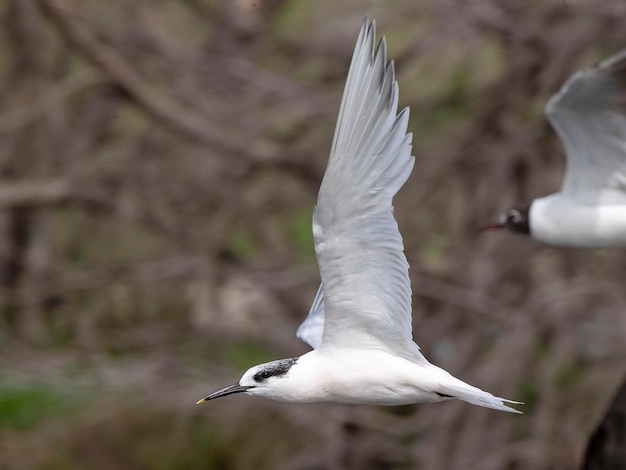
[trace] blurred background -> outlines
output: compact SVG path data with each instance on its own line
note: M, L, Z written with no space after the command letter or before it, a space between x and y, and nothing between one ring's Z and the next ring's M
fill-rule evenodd
M0 0L0 469L577 469L588 439L622 381L626 370L626 261L623 251L556 249L505 232L478 234L476 228L511 206L558 190L564 169L563 148L542 114L545 103L571 74L626 47L626 3L622 0L415 0L371 1L349 0ZM414 336L428 359L462 379L498 395L525 402L523 415L512 415L456 402L391 408L362 406L286 405L237 395L196 407L196 399L237 380L245 369L260 362L303 354L309 347L295 338L295 330L308 311L319 282L310 225L317 192L325 168L342 91L357 33L366 14L375 19L396 64L401 106L410 106L416 161L414 173L395 199L396 215L403 235L414 289Z

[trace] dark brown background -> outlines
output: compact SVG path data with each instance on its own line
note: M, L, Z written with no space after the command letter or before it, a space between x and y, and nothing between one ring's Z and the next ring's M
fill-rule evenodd
M491 233L479 236L475 228L512 204L557 191L564 169L563 148L543 116L544 103L572 73L626 46L626 3L622 0L474 0L316 1L298 0L0 0L0 469L95 469L576 469L590 435L626 371L626 263L623 250L591 251L551 248L511 234ZM376 20L398 72L401 105L410 106L416 166L394 204L412 270L415 337L429 359L464 380L501 396L526 402L523 417L453 402L395 408L281 405L241 395L198 407L192 403L214 389L235 381L253 363L305 353L307 349L293 334L307 312L319 281L310 234L310 216L325 166L344 80L358 30L366 13Z

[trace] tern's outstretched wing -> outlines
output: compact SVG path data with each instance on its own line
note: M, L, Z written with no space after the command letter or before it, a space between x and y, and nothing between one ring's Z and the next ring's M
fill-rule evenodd
M297 331L296 335L315 349L320 345L322 338L324 319L324 313L323 290L321 284L317 292L312 305L306 319L300 326Z
M411 134L407 134L408 107L397 114L398 90L395 79L393 62L387 63L384 38L375 50L375 23L365 20L358 38L344 91L327 169L321 186L313 219L313 233L323 289L323 301L315 317L324 317L321 348L356 347L385 349L404 356L425 361L412 339L411 312L411 292L407 261L403 252L403 244L392 210L392 198L410 175L415 160L411 155Z
M574 74L551 99L546 106L546 114L565 146L567 158L567 169L561 192L583 204L626 204L626 50L594 67Z

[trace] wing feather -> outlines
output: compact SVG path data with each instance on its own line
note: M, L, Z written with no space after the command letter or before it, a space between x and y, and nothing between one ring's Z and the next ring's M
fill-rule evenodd
M561 192L584 204L626 204L626 51L623 51L594 67L574 74L548 103L546 107L546 115L562 140L566 151L567 161L567 168Z
M412 339L411 290L408 272L409 266L403 251L402 239L393 214L392 199L411 173L414 161L411 151L412 134L407 134L409 111L407 107L397 114L398 91L393 62L387 62L384 37L374 50L375 24L366 20L359 34L342 99L328 165L320 190L313 220L315 247L322 280L322 284L309 315L298 331L298 335L314 347L326 348L343 347L371 347L385 349L414 360L425 361ZM320 318L323 330L320 343L315 340L315 333L319 333Z
M324 314L323 291L321 284L317 292L309 312L304 322L299 327L295 335L315 349L321 344L324 320Z

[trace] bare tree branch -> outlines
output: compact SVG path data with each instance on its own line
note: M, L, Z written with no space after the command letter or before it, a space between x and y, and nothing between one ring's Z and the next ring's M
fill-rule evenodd
M52 178L47 180L16 182L4 182L0 184L0 208L6 209L12 207L34 207L49 206L67 202L73 195L72 186L69 181L63 178Z
M192 138L220 148L224 152L245 158L257 165L275 165L296 169L296 173L306 176L317 173L308 161L296 161L292 156L287 158L278 156L266 146L250 144L248 140L239 138L209 122L204 116L191 112L166 96L155 90L121 57L111 49L101 44L79 29L69 17L57 0L38 0L41 9L50 19L63 38L74 47L88 60L109 76L133 98L141 108L161 123Z

